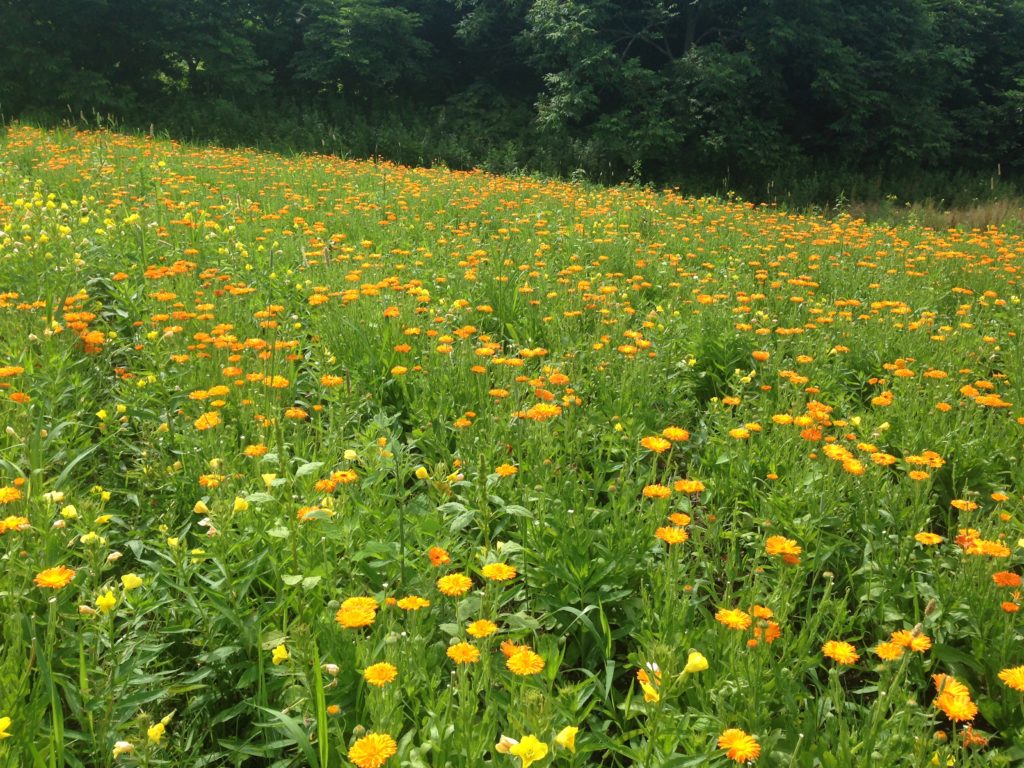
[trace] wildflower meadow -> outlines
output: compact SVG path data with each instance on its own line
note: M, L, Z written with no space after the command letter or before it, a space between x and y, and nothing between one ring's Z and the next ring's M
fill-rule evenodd
M0 766L32 768L146 766L501 768L612 766L1012 766L1024 761L1024 653L1020 613L1024 556L1024 313L1020 303L1024 239L1000 230L892 228L638 186L611 187L340 159L192 146L151 138L11 125L0 139Z

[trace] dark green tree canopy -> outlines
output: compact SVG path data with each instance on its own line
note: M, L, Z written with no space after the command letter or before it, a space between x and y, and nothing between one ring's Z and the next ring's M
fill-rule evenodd
M596 178L723 178L750 188L781 177L828 170L894 175L932 172L1021 174L1024 161L1024 0L677 0L0 0L0 110L6 118L58 119L94 113L111 114L126 122L232 141L291 142L298 147L388 153L400 160L572 173L579 168Z

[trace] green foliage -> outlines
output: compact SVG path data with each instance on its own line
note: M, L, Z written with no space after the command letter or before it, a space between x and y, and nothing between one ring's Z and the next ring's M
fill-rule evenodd
M136 0L8 0L0 5L0 110L5 116L75 122L97 113L143 128L157 126L184 137L389 157L404 162L584 175L594 180L638 180L681 183L692 189L735 190L756 198L828 202L861 187L880 199L920 180L999 177L1015 184L1024 168L1024 4L1019 0L822 0L814 3L636 0Z

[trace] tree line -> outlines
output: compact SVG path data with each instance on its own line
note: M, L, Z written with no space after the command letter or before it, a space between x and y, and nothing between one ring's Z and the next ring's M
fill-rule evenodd
M1024 0L460 0L0 0L0 111L5 117L49 121L111 115L126 125L155 127L188 138L391 157L402 162L479 165L505 172L522 169L603 180L638 179L737 189L764 198L777 186L834 194L845 184L876 185L878 194L899 180L960 180L1016 179L1024 165Z

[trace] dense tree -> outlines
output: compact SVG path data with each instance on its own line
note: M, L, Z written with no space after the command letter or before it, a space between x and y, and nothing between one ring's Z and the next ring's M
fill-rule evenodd
M1002 173L1012 179L1024 168L1024 0L698 0L0 0L0 110L6 116L63 119L95 111L117 115L121 120L231 140L275 142L361 152L380 149L402 160L477 163L563 173L580 169L597 178L710 179L755 190L770 180L796 179L810 171L895 176L937 172Z

